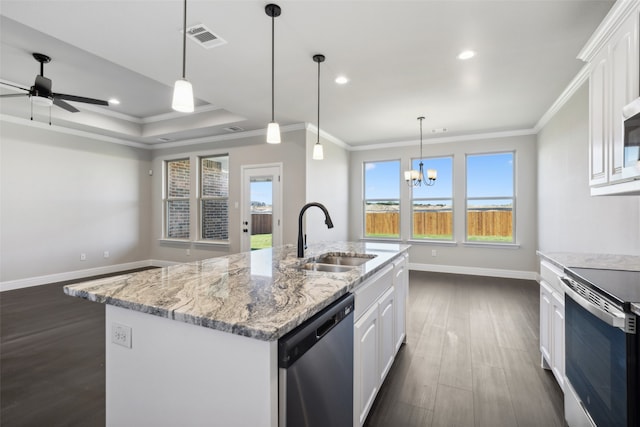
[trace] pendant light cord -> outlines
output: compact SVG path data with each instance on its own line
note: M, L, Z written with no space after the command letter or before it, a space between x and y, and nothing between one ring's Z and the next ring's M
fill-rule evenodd
M420 125L420 158L422 163L423 154L423 150L422 143L423 139L422 122L424 118L425 117L419 117Z
M186 27L187 5L187 0L184 0L184 4L183 25L183 55L182 78L186 80Z
M317 134L317 143L319 143L320 125L320 61L318 61L318 89L317 87L318 96L317 101L318 99L317 112L317 127L318 125Z
M275 122L274 114L275 106L275 99L274 101L275 92L274 88L275 84L274 73L275 75L275 57L274 59L275 53L275 42L274 44L275 33L274 29L275 17L276 16L272 15L272 68L272 122Z

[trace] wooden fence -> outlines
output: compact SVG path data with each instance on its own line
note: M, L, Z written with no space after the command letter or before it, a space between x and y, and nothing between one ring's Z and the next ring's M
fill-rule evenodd
M467 231L469 236L512 236L512 210L475 210L467 212ZM414 212L413 225L413 235L452 235L453 229L452 212L448 211L440 212ZM399 235L399 214L395 212L375 212L366 214L366 235Z
M262 214L252 213L251 216L251 222L252 226L251 233L252 235L265 234L272 234L272 213L266 213Z

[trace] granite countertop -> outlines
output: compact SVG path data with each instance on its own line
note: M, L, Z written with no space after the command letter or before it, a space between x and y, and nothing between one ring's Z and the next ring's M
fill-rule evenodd
M297 246L291 245L237 254L68 285L64 287L64 292L69 295L171 319L266 341L275 341L352 289L408 250L409 245L366 242L331 242L310 245L303 259L297 259ZM361 254L376 255L371 260L346 272L335 273L301 270L295 266L329 252L347 254Z
M562 269L566 267L596 268L603 269L640 271L640 256L608 254L576 253L566 252L548 252L548 253L537 251L538 255ZM631 311L640 317L640 302L631 304Z

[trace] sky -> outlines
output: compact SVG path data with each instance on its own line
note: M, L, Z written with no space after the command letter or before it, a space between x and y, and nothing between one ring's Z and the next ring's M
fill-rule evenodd
M468 197L513 197L513 152L468 156ZM365 198L370 199L399 199L400 185L406 185L398 161L365 163ZM413 195L417 198L452 198L453 180L451 157L443 157L439 158L423 158L425 174L427 169L436 169L438 175L434 186L413 187ZM420 159L415 159L412 167L418 171Z
M268 205L272 204L272 181L262 181L258 182L251 182L251 202L263 202Z
M494 197L513 196L513 152L484 155L467 156L469 182L468 187L469 197ZM400 199L400 185L406 185L398 161L365 163L366 199ZM438 175L434 186L413 187L413 195L417 198L444 198L451 199L453 186L452 157L442 157L440 158L423 158L425 174L427 169L436 169ZM271 204L272 196L272 182L252 182L251 193L251 200ZM412 167L418 170L420 159L414 159Z

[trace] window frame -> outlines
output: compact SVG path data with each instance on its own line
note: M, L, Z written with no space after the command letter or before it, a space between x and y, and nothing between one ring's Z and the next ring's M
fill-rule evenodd
M229 226L230 222L229 217L230 213L229 198L229 182L231 174L227 171L228 176L227 187L227 197L215 196L203 196L204 185L202 181L203 175L202 161L206 159L221 158L226 158L228 165L230 161L230 157L228 153L218 153L216 154L198 154L196 157L198 161L196 165L197 167L196 200L197 211L196 215L197 221L197 237L196 242L204 244L230 244L230 230ZM204 229L202 222L204 217L203 210L204 202L209 201L210 200L227 200L227 239L211 239L203 237Z
M192 163L189 155L185 157L177 157L163 160L163 204L162 233L162 239L174 241L182 241L186 242L191 240L191 179L192 175L191 173ZM169 204L174 201L187 201L189 206L188 238L177 238L169 236ZM179 162L182 161L189 161L189 193L187 197L170 197L169 193L169 176L170 172L169 168L169 164L173 162Z
M464 245L493 246L503 246L514 247L518 246L517 240L516 227L517 184L516 180L517 174L516 170L517 164L517 150L502 150L486 152L470 153L465 153L465 205L464 216L465 220L464 241ZM501 154L510 154L512 155L512 167L511 172L512 192L512 196L492 196L490 195L469 197L469 187L468 182L469 178L468 169L468 163L469 157L498 155ZM479 241L469 240L469 225L468 220L469 202L475 200L511 200L511 220L512 238L510 242L498 241Z
M364 160L362 164L362 230L362 240L402 241L402 193L401 188L402 182L400 178L402 171L402 164L401 159L383 159L381 160ZM367 169L365 165L373 163L391 163L393 162L398 164L398 193L397 198L376 198L366 199L366 175ZM366 218L367 210L367 202L386 202L389 201L396 201L398 208L398 235L393 237L385 237L367 236L366 230L367 224Z
M414 186L410 186L409 206L410 218L409 241L415 242L436 243L455 243L455 201L454 192L455 184L454 161L455 159L453 154L448 155L434 156L419 158L421 157L411 158L410 162L411 169L413 169L414 161L424 161L430 159L451 159L451 197L432 197L426 198L422 197L414 198ZM437 200L451 201L451 224L452 230L450 239L439 239L419 238L414 235L414 202L417 201L439 201ZM438 185L436 180L436 185Z

